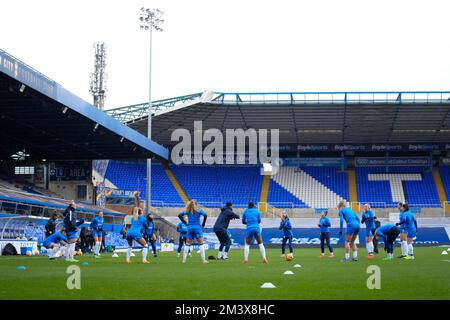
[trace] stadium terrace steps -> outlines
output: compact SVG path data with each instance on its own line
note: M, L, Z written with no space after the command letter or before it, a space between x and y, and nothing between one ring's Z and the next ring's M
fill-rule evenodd
M263 203L267 203L269 191L271 176L269 175L264 175L263 178L261 188L260 198L259 202Z
M353 169L349 169L347 172L348 176L349 188L349 199L350 203L357 203L358 201L357 191L356 182L356 177L355 170Z
M324 208L335 207L341 198L340 196L320 182L312 176L304 171L296 167L280 167L278 173L272 176L272 180L273 180L297 198L302 200L307 206L314 208Z
M186 203L190 200L189 199L185 192L172 172L169 167L165 166L164 165L164 169L169 179L172 183L172 184L178 193L183 202Z
M443 183L440 172L438 168L434 168L433 170L433 174L434 180L438 194L440 202L445 206L447 205L448 207L448 200L447 195L445 191Z

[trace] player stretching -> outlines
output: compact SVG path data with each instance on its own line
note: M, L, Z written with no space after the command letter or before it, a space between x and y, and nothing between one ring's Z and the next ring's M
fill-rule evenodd
M369 204L365 204L363 207L363 216L362 214L361 224L365 223L366 227L366 239L365 237L366 243L366 247L368 255L367 258L369 259L373 259L374 255L374 251L373 238L374 235L376 230L374 220L374 216L373 212L372 212Z
M50 250L48 255L50 260L51 259L55 259L57 257L59 257L61 252L60 249L67 244L67 240L68 241L66 237L63 233L65 231L60 231L62 232L58 232L54 233L48 237L47 237L43 243L44 247Z
M356 213L352 209L348 208L345 200L341 200L338 205L337 209L339 210L340 223L340 227L339 236L341 236L343 232L343 225L344 219L346 223L345 246L345 258L340 261L344 262L348 262L350 259L350 248L352 248L353 254L352 261L358 261L357 254L357 246L355 241L359 233L360 225L360 220Z
M293 249L292 242L293 236L292 229L292 225L287 214L283 212L281 219L281 221L279 229L283 231L283 235L282 246L281 251L282 249L282 253L281 257L285 257L286 242L288 244L290 254L293 254Z
M398 202L397 207L399 211L399 216L400 234L401 252L401 256L397 257L399 258L403 258L407 256L408 252L407 236L407 232L405 228L404 219L404 213L403 202Z
M147 222L148 228L144 229L143 232L144 238L148 244L149 242L152 248L153 255L156 259L157 256L156 245L155 246L156 240L155 229L155 225L152 214L147 215Z
M94 218L91 222L92 233L94 238L95 243L94 250L94 257L99 259L100 255L100 250L102 243L104 219L103 218L103 212L99 210L98 215L98 216Z
M382 260L392 260L393 258L394 242L397 238L400 233L400 229L396 226L392 224L387 224L377 229L376 233L376 237L381 237L383 240L385 244L385 250L387 253L387 257Z
M209 263L205 257L205 248L203 244L203 233L202 229L205 226L207 218L207 214L201 209L197 207L197 200L192 200L188 202L188 203L183 212L181 212L178 216L182 223L186 224L187 226L186 244L184 248L183 253L182 263L186 263L186 258L191 248L194 239L196 239L198 243L203 264L204 263ZM203 217L203 221L200 225L200 219L201 215ZM188 222L185 221L184 216L187 216Z
M65 229L68 241L68 247L66 255L66 261L71 262L78 262L74 257L76 243L78 239L77 230L78 226L84 223L84 219L77 220L75 213L76 205L73 200L63 213L64 219L63 224Z
M179 234L179 243L177 253L178 251L177 256L179 257L184 244L186 243L187 229L187 227L185 223L184 222L180 222L177 226L177 231ZM183 217L186 223L186 216ZM189 253L188 252L189 256L191 255L190 251Z
M410 210L408 205L407 204L403 204L402 209L403 207L403 222L398 223L395 225L402 225L404 228L407 235L407 255L402 258L406 259L414 259L413 241L416 236L417 232L417 222L413 214Z
M266 256L265 248L263 242L261 234L261 229L259 225L261 222L261 216L259 211L255 207L254 202L249 202L248 207L243 214L242 220L243 224L247 225L244 250L244 258L243 263L248 263L248 259L250 248L251 243L254 237L259 245L260 252L263 259L263 263L268 263Z
M321 215L321 217L318 225L320 229L320 233L321 251L320 257L322 258L324 257L325 243L325 241L328 248L329 248L330 254L330 258L334 258L333 248L330 242L330 232L331 222L329 218L327 217L328 211L324 210Z
M133 216L131 219L131 225L127 232L126 237L127 242L128 240L128 248L126 256L126 262L130 264L131 262L131 256L132 250L133 240L139 243L143 247L142 252L142 263L146 264L150 262L147 259L148 247L146 242L141 233L142 228L149 229L147 224L146 219L143 215L142 209L138 207L134 207L133 212Z

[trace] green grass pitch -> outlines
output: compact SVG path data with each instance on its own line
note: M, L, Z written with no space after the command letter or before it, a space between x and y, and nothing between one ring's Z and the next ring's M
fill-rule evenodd
M0 257L0 299L174 299L178 300L191 299L450 299L450 255L440 255L444 248L435 247L415 248L416 260L405 260L383 261L385 253L381 253L372 260L366 260L365 250L361 248L358 262L340 263L343 253L343 248L336 249L336 256L333 260L327 257L319 259L319 249L309 248L296 248L295 259L289 263L280 258L280 249L267 249L269 264L262 264L258 249L251 248L249 265L242 265L243 250L231 250L229 261L212 261L208 264L202 264L196 252L184 266L174 253L161 253L157 259L149 255L151 263L146 265L140 263L140 253L137 252L131 265L125 264L123 252L119 258L112 258L110 254L104 254L101 259L95 259L90 255L79 257L80 262L76 263L81 269L81 290L69 290L66 286L67 277L66 270L71 263L60 260L50 261L45 256L29 257ZM381 270L381 290L369 290L366 285L369 275L366 268L371 265L378 265ZM265 281L275 284L276 289L261 289L260 287ZM292 270L295 275L283 275L285 270ZM26 270L17 270L20 265L26 266ZM302 268L293 268L293 264L301 264ZM208 251L207 255L216 254L216 251ZM88 262L88 266L83 266L82 262Z

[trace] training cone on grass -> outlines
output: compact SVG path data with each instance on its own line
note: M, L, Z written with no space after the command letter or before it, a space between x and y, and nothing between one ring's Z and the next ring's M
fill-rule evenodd
M275 288L277 287L273 284L269 282L267 282L263 284L260 288L267 288L265 289L271 288Z
M116 253L115 253L111 256L114 258L118 258L120 256Z
M89 265L88 262L83 262L82 265L84 266L88 266Z
M446 250L450 252L450 248L449 248Z
M442 251L441 255L448 255L448 252L444 250L445 251Z
M299 264L296 264L295 263L294 268L300 268L303 267Z
M18 266L17 269L20 270L26 270L25 266Z
M284 275L293 275L294 273L292 271L288 270L284 272Z

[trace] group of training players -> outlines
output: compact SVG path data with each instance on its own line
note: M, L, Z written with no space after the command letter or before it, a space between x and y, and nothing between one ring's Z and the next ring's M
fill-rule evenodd
M365 236L368 259L372 259L377 248L375 245L380 237L383 240L387 254L386 260L392 260L394 243L399 235L401 244L401 258L408 259L414 259L413 241L417 232L417 222L413 214L410 210L408 204L399 202L398 207L400 214L399 223L380 226L369 205L365 204L362 210L362 219L348 206L345 200L341 200L337 207L339 212L340 226L339 236L343 235L343 224L346 223L345 242L345 255L342 262L350 261L350 251L352 251L352 261L358 261L358 251L356 240L360 230L360 224L365 224ZM49 249L49 258L65 257L67 261L76 262L74 258L75 246L78 239L77 228L84 223L84 219L77 219L75 214L76 204L72 201L63 214L63 229L59 232L55 232L55 223L56 217L52 217L46 226L47 237L42 245ZM180 220L177 230L180 234L178 250L178 257L183 249L182 263L186 263L187 256L190 256L194 239L198 243L202 262L207 263L203 238L203 230L208 216L195 199L187 203L185 208L178 216ZM152 214L145 216L141 208L135 207L129 223L124 231L124 237L128 243L126 258L127 263L131 263L133 240L142 246L142 262L147 264L148 244L152 246L153 253L156 258L155 233L155 227ZM254 238L258 245L264 263L268 263L261 233L261 215L253 202L249 202L248 207L243 213L242 222L246 227L243 263L247 263L251 244ZM241 217L233 212L232 203L228 202L219 215L214 225L213 229L220 243L218 259L224 260L228 259L228 254L231 244L231 236L228 230L230 221ZM325 243L329 249L331 258L334 257L333 248L330 242L330 232L331 224L327 211L323 211L319 221L321 249L320 257L324 257ZM293 240L292 225L287 214L283 213L279 229L283 231L283 237L281 251L284 258L287 244L291 255L293 255L292 238ZM91 222L91 226L95 240L94 257L100 257L104 220L101 210Z
M350 250L352 250L352 261L358 261L356 239L359 233L360 226L360 222L366 224L366 246L368 253L368 258L372 259L374 255L374 247L373 240L381 238L385 245L385 250L388 256L383 260L392 260L394 243L398 236L400 236L402 254L398 257L410 260L414 258L413 241L417 233L417 222L407 203L399 202L397 206L400 212L399 221L395 224L387 224L377 228L375 224L375 218L368 204L364 205L362 219L361 221L356 213L348 207L345 200L341 200L338 205L340 221L340 230L339 235L342 235L343 223L345 221L347 226L345 237L345 256L343 262L350 261Z
M43 243L44 247L49 250L49 258L54 259L59 257L63 257L70 262L78 262L74 259L76 243L78 240L78 227L84 223L84 219L77 219L75 214L76 204L72 201L63 213L62 215L63 219L63 227L60 232L56 232L56 223L57 215L53 215L45 227L46 231L46 238ZM103 216L103 212L99 211L98 215L91 220L91 227L95 242L94 251L94 257L100 257L100 250L102 242L104 221Z

